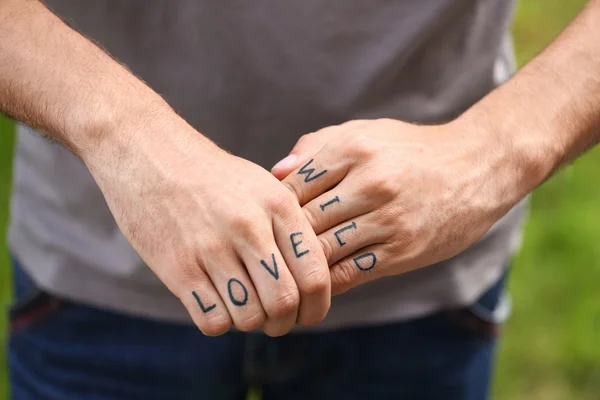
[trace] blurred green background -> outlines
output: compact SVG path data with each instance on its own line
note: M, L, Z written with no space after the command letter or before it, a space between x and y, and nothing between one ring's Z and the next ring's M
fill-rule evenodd
M592 151L539 188L533 195L531 217L527 225L523 249L516 261L510 283L514 305L513 314L505 328L494 384L495 398L517 400L600 399L600 255L600 215L600 185L596 184L595 177L600 177L600 149ZM586 0L521 0L513 28L519 61L522 65L536 55L579 11ZM0 117L0 226L6 226L10 181L10 166L13 143L12 125ZM0 245L0 302L4 309L10 296L8 259L5 248ZM5 349L0 345L0 399L6 399ZM6 317L4 313L0 319L0 342L5 340ZM4 230L0 230L0 243L4 243Z

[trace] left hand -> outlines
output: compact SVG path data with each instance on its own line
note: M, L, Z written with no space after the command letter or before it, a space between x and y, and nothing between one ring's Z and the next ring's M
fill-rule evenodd
M503 215L526 194L514 190L517 167L508 162L506 153L494 134L476 124L458 120L439 126L419 126L388 119L354 121L320 130L302 137L287 158L274 167L272 171L296 196L323 247L330 266L333 294L339 294L357 285L380 277L399 274L438 262L454 256L474 243Z

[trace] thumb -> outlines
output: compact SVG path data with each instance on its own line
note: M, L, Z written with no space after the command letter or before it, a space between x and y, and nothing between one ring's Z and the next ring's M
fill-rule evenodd
M331 140L349 129L359 125L359 123L364 123L364 121L355 120L339 125L326 127L315 132L303 135L297 142L294 147L287 156L272 167L271 171L274 176L280 180L284 179L289 174L305 162L312 158Z

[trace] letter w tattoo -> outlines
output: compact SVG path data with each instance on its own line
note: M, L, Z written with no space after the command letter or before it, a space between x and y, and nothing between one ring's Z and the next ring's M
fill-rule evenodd
M312 174L315 172L315 168L308 168L311 163L312 163L314 159L310 159L305 165L301 167L297 174L300 175L306 175L304 178L304 182L308 183L309 182L318 178L323 175L328 171L324 170L320 172L313 176Z

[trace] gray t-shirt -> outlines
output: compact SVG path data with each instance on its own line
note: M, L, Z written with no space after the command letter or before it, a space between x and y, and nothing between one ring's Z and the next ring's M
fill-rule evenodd
M93 38L165 98L190 124L228 150L268 168L285 156L302 134L352 119L384 117L423 122L445 121L454 117L510 76L514 68L508 31L513 0L293 0L217 1L201 0L107 1L53 0L46 3L76 29ZM11 248L37 283L48 291L84 303L168 321L190 321L182 305L147 268L118 229L102 195L84 164L68 151L19 126L16 151L9 240ZM525 209L522 203L492 228L477 244L451 260L399 276L380 279L334 298L329 315L320 326L329 328L400 320L470 303L499 277L519 242L519 228Z

